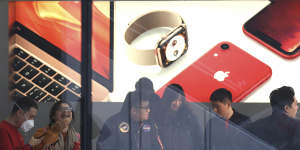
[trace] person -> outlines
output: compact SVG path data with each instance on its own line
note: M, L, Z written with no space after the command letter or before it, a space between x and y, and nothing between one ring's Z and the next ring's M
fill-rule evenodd
M230 121L238 125L241 125L243 122L248 121L249 121L249 117L242 114L238 112L234 109L232 107L232 96L231 92L224 88L220 88L216 90L211 94L210 99L213 111L215 112L221 117L227 121L229 120Z
M153 83L149 78L145 77L142 77L136 82L135 87L135 91L140 92L140 93L146 95L144 94L149 94L151 98L149 101L150 111L151 109L149 117L155 121L157 120L160 115L159 112L160 104L161 106L162 102L159 96L155 93L153 85Z
M270 98L270 102L272 109L272 114L266 117L249 124L246 124L244 128L259 138L274 146L281 150L300 150L300 121L296 118L296 114L298 110L297 100L295 97L295 93L293 88L288 86L283 86L279 88L272 91L269 97Z
M22 129L24 132L28 132L30 130L34 127L34 119L37 114L38 110L38 107L36 102L32 99L28 97L15 97L12 99L16 102L14 104L11 112L7 119L1 121L0 126L0 149L3 150L30 150L32 146L30 141L29 144L24 144L24 140L21 134L18 130L18 129Z
M238 112L234 109L232 107L232 96L231 92L224 88L218 88L220 89L216 89L211 95L210 98L212 109L216 114L212 113L213 118L210 119L206 125L205 130L205 132L206 148L211 150L226 149L236 149L235 147L241 146L235 142L237 137L235 135L242 130L237 126L250 122L250 118Z
M70 104L66 101L61 100L57 102L51 107L49 116L50 122L48 126L44 128L41 128L36 131L33 136L33 139L39 139L42 141L41 142L33 146L33 150L42 150L46 149L63 150L79 150L80 148L80 136L78 132L76 132L71 123L74 118L74 113L72 108Z
M204 141L202 131L200 126L197 122L197 118L191 112L186 101L185 94L183 88L178 84L171 84L166 87L162 97L162 101L163 101L161 109L161 116L158 121L159 133L160 133L162 142L164 146L165 150L198 150L204 148L203 141Z
M105 123L100 133L96 146L97 150L150 150L162 150L163 148L158 132L157 124L151 119L149 117L150 110L149 105L149 101L151 98L149 94L142 94L137 91L129 92L126 97L120 112L110 117Z

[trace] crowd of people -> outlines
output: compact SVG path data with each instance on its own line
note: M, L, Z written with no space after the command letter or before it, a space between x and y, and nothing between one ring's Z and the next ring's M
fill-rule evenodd
M211 93L210 99L213 117L209 118L205 124L198 119L201 115L196 113L191 109L192 103L187 102L184 90L179 84L171 84L166 87L161 97L156 94L154 90L152 81L144 76L136 82L134 91L128 92L119 112L108 118L101 129L96 144L96 150L199 150L268 149L291 150L300 149L300 121L295 117L298 110L297 101L293 87L284 86L273 90L270 95L270 102L272 109L272 114L264 118L254 121L247 116L240 113L232 107L232 96L231 92L224 88L217 89ZM61 101L57 102L51 107L49 115L49 124L43 128L37 129L31 138L28 144L24 144L24 140L19 130L20 129L27 132L34 127L34 119L38 111L38 106L35 101L27 97L14 98L14 104L10 115L4 120L0 122L0 150L80 150L80 134L73 128L72 123L74 119L74 113L71 105L66 101ZM248 141L240 142L244 137L250 137Z
M300 122L296 119L296 115L298 108L293 87L284 86L273 90L270 95L270 101L273 113L265 118L253 121L247 116L240 113L232 107L232 96L231 92L224 88L217 89L211 93L210 99L214 117L210 118L205 124L198 119L201 114L195 114L191 108L191 103L186 101L184 89L178 84L171 84L166 87L162 96L160 97L154 92L152 80L144 77L137 81L135 90L128 93L123 104L121 111L107 120L104 125L97 141L97 150L168 150L238 150L269 149L292 150L300 149Z
M24 144L24 139L19 131L19 129L26 133L31 130L34 126L34 118L36 117L38 110L38 106L35 100L28 97L14 97L14 104L11 112L9 116L4 120L0 122L0 149L3 150L80 150L80 135L72 126L72 121L74 118L74 113L72 108L70 104L66 101L61 101L57 102L52 106L50 110L49 117L50 123L44 128L37 129L33 136L31 138L28 144Z

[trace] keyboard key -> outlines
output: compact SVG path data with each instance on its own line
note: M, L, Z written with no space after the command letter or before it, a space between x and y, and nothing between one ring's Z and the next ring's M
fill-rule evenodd
M79 101L80 97L77 96L68 90L64 91L58 98L61 100L72 101Z
M19 70L26 65L26 63L20 59L16 57L15 57L11 63L11 67L12 67L14 71L18 71Z
M39 69L48 75L52 77L56 72L47 66L45 65Z
M53 103L59 101L57 100L51 96L49 95L48 95L43 99L42 98L41 102L50 103L48 102L52 103L53 101Z
M53 95L56 96L57 95L62 91L63 91L64 88L57 83L55 82L53 82L45 89Z
M14 74L13 79L15 81L17 81L22 77L17 74Z
M61 75L59 74L58 74L53 78L62 84L65 85L70 82L70 81Z
M31 55L26 61L33 65L34 66L38 68L42 65L42 63L33 57Z
M17 55L22 58L24 59L29 56L28 55L28 54L19 48L14 48L13 53L13 54Z
M28 96L32 98L37 101L38 101L46 95L47 94L40 89L36 87L34 87L31 91L27 93L27 97Z
M47 77L41 73L33 80L33 82L42 88L47 85L47 84L51 82L51 79Z
M29 66L27 66L19 73L28 79L32 79L34 76L38 74L38 71L32 67L28 65Z
M68 84L68 88L75 92L75 93L80 94L81 92L81 88L77 85L73 83L72 82L69 86Z
M16 91L12 91L14 92L9 96L14 97L24 97L24 95L19 92L15 90Z
M22 92L25 93L30 89L34 86L33 85L24 79L23 79L16 84L16 88Z

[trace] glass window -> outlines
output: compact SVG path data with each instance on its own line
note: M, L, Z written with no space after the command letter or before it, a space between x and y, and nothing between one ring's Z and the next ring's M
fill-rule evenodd
M75 149L80 147L80 112L81 90L81 3L78 1L17 1L8 3L9 13L9 61L9 95L12 101L19 98L28 97L35 101L39 107L34 123L34 128L28 133L24 133L25 143L30 143L34 148L41 149L49 147L56 149ZM56 134L52 137L47 136L51 132Z

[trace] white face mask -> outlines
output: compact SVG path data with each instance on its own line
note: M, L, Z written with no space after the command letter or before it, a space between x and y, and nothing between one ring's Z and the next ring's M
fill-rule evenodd
M21 129L25 132L27 132L31 130L34 126L34 120L27 120L23 122L21 126Z
M25 112L23 110L20 106L16 104L17 107L24 112L24 116L26 120L22 123L21 128L24 132L27 132L31 130L34 126L34 120L28 120L26 116L25 117Z

